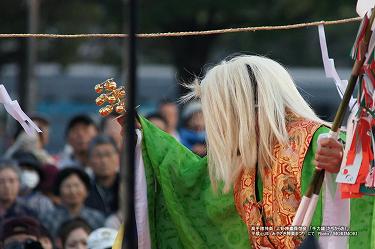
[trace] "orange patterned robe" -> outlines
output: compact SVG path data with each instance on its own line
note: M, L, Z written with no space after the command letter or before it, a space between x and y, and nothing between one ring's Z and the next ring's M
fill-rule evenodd
M273 154L276 159L272 164L271 167L266 169L262 179L263 185L263 197L260 203L256 198L256 169L247 169L242 172L234 186L234 197L237 210L241 216L242 220L246 223L250 242L254 248L297 248L301 241L301 236L284 235L288 232L284 231L286 227L291 225L301 199L301 179L303 162L314 133L322 125L320 124L291 116L288 117L287 129L289 136L289 143L286 145L276 144L273 148ZM291 234L292 231L287 231Z

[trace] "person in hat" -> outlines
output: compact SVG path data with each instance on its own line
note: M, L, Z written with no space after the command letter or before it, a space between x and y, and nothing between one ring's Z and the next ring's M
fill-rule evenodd
M16 161L7 159L1 159L0 162L0 222L5 219L18 216L30 216L37 217L37 213L28 207L21 201L19 197L20 187L20 179L21 171Z
M188 104L186 106L183 110L182 115L182 121L183 125L180 130L180 138L181 143L198 155L201 156L205 156L207 152L206 149L206 138L205 127L203 117L202 108L200 103L195 101Z
M33 153L26 151L17 151L12 155L12 159L18 162L18 164L21 170L21 195L26 195L37 189L41 181L44 177L41 167L42 167L41 163Z
M55 195L54 191L53 191L56 178L59 171L57 167L53 165L47 164L42 167L42 171L43 175L48 177L44 177L40 184L40 192L42 193L52 201L52 203L57 204L60 202L59 198Z
M95 230L91 232L89 236L87 241L88 249L108 249L112 248L113 245L117 234L117 230L110 228L104 227Z
M23 216L24 217L19 217L8 219L4 221L0 228L0 241L3 249L12 248L19 248L32 249L30 248L39 249L43 249L39 241L40 235L41 235L40 230L40 225L39 221L31 217Z
M51 200L40 191L41 182L45 179L43 172L41 163L33 153L24 151L18 151L13 154L13 159L17 161L21 171L20 180L21 178L21 184L20 201L26 206L35 211L38 215L38 217L42 217L43 214L54 209L54 206Z

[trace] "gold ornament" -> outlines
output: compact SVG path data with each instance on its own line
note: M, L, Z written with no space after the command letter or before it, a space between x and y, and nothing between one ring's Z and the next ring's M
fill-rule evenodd
M111 95L107 97L107 99L108 103L112 105L116 103L118 99L113 95Z
M109 105L108 105L104 107L99 110L99 114L102 116L106 116L110 114L113 110L113 106Z
M123 99L125 96L125 91L124 87L120 87L118 90L117 96L119 99Z
M124 112L125 112L125 106L121 105L119 105L115 107L115 109L116 113L120 114Z
M104 103L108 102L108 105L107 105L99 110L99 114L102 116L106 116L110 114L110 113L114 111L119 114L123 114L126 110L125 108L125 104L124 100L126 92L125 93L125 88L122 86L118 88L116 82L113 81L113 79L109 79L99 84L95 85L95 91L101 95L96 98L96 104L101 107Z
M107 98L105 94L101 94L100 96L96 98L96 103L99 107L100 106L102 105L106 102Z
M104 88L108 91L112 91L116 89L117 88L117 84L111 79L109 80L107 80L104 84Z
M104 89L103 84L100 83L100 84L95 85L95 92L99 94L103 92L103 87Z

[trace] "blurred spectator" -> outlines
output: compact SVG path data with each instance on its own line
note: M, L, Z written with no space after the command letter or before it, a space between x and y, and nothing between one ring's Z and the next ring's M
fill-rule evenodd
M0 161L0 222L4 219L23 215L37 217L36 213L21 203L17 197L19 193L20 187L20 179L21 171L15 161L14 161L4 159Z
M146 120L147 119L155 125L160 129L164 131L168 130L167 129L167 122L165 118L158 113L153 113L151 114L146 116Z
M87 249L87 239L92 229L88 223L84 220L80 218L76 218L67 221L62 224L59 229L58 234L59 242L61 242L61 247L59 248L66 249Z
M51 156L49 155L47 151L43 149L42 134L43 133L37 133L37 132L30 134L26 134L21 126L19 126L20 131L17 133L17 137L15 138L15 142L8 149L5 153L5 157L7 158L11 158L15 152L20 151L25 151L33 153L38 159L42 164L53 164L55 163L55 159Z
M42 225L40 225L40 232L39 241L44 249L54 249L55 247L54 239L49 231Z
M39 184L44 177L41 168L41 164L38 160L35 155L30 152L24 151L17 151L12 155L12 159L16 160L21 171L20 181L21 185L21 195L26 195L33 191L32 190L37 188Z
M101 126L101 130L103 133L104 134L109 136L113 138L116 143L117 147L117 148L121 148L122 146L123 139L121 135L121 125L117 122L116 118L119 116L113 113L109 115L102 119Z
M31 120L36 123L37 126L41 129L42 133L40 133L41 139L42 148L45 148L49 142L49 122L48 118L43 115L39 113L35 113L31 115L30 116Z
M109 216L105 221L105 227L113 228L114 229L118 230L123 222L121 211L120 209L116 212L114 213Z
M40 191L52 201L52 203L56 204L60 203L59 199L55 194L53 190L54 189L54 185L57 175L59 171L57 167L56 166L47 164L42 167L42 171L44 176L45 176L40 185Z
M164 117L167 122L167 127L166 132L170 134L176 138L176 140L180 141L180 136L177 130L178 122L179 117L177 104L171 101L166 100L166 101L161 102L159 106L159 113Z
M0 238L1 243L4 249L42 249L42 244L38 241L40 237L40 225L38 221L30 217L25 216L21 217L13 218L5 220L1 227Z
M104 222L104 217L100 212L85 206L84 203L88 195L90 188L90 179L86 173L77 167L67 167L59 172L56 179L55 190L56 195L60 197L61 205L56 206L54 210L45 214L41 219L44 226L54 235L56 235L58 229L63 222L74 217L80 217L86 220L92 228L97 228L102 226Z
M118 200L119 178L119 164L120 166L119 150L115 142L110 136L100 135L93 139L93 140L89 147L89 151L90 165L93 171L94 177L91 184L91 190L89 196L86 201L86 206L99 210L107 216L118 209Z
M201 108L201 104L198 102L190 102L184 109L182 113L183 126L180 130L181 143L198 155L201 156L206 156L206 147L205 136L206 138L205 129L203 115Z
M41 164L35 156L30 152L18 151L13 154L13 159L17 161L19 166L21 170L21 178L20 176L21 184L21 196L20 201L26 206L35 211L38 215L40 217L47 212L53 210L53 204L49 198L44 195L39 191L40 185L44 178L44 176L41 168Z
M87 241L88 249L105 249L112 248L112 244L113 245L116 238L117 232L117 230L109 228L99 228L90 233L90 234Z
M61 156L59 164L59 167L62 168L69 166L76 165L81 168L86 170L90 176L90 170L87 166L88 162L88 148L89 144L93 138L97 135L98 131L96 124L93 119L86 115L77 115L70 120L68 124L66 132L66 136L67 142L71 149L66 149Z
M36 149L41 149L42 147L42 140L40 135L36 131L31 134L27 134L22 127L23 126L17 125L17 129L14 136L14 141L11 147L10 146L6 152L5 157L11 157L15 152L20 150L27 151L32 151Z

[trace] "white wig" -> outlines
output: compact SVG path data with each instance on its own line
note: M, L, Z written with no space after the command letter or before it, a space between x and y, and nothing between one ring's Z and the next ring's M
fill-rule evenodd
M286 127L286 112L289 111L300 117L323 123L302 97L298 91L291 77L284 67L270 59L258 56L242 55L220 63L209 70L200 83L196 81L192 92L184 97L184 101L195 96L201 99L207 135L209 174L215 190L218 181L224 181L224 192L229 190L243 168L255 168L259 161L259 170L262 175L265 167L269 167L274 159L272 153L272 147L276 141L284 145L288 140L288 135Z

